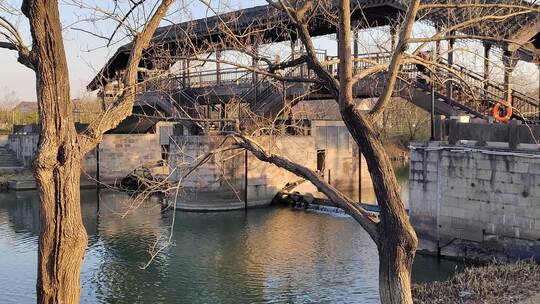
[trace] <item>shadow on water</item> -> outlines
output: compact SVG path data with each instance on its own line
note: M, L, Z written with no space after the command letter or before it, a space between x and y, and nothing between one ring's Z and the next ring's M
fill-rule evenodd
M100 212L98 216L95 191L82 191L83 220L89 235L89 246L86 253L81 279L83 303L330 303L378 303L378 265L376 248L367 235L352 219L289 209L269 208L227 213L176 213L171 246L166 246L173 220L172 213L161 214L159 203L150 201L134 209L126 216L121 216L131 207L129 197L122 193L102 192ZM38 198L36 192L0 193L0 303L34 303L39 219ZM415 263L413 279L419 282L445 279L453 274L456 264L420 256ZM142 268L150 259L149 250L153 247L164 248L146 270Z

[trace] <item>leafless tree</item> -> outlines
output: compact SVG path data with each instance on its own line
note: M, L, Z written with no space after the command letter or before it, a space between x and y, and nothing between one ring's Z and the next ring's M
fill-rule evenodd
M380 271L379 275L381 303L413 303L410 291L411 270L418 242L399 194L399 187L376 126L395 91L397 82L407 83L406 68L412 64L424 66L431 74L427 80L435 86L444 87L447 79L453 79L462 84L460 99L476 101L480 99L459 72L439 63L440 57L424 58L417 55L428 44L451 40L484 39L492 42L511 43L502 35L495 37L476 32L472 33L467 29L485 21L504 20L525 14L538 14L538 9L523 4L485 3L473 0L461 5L435 1L421 5L420 1L407 1L408 6L399 31L399 39L391 54L389 62L379 63L371 61L364 69L352 69L357 59L353 59L351 47L351 1L341 0L336 4L331 1L306 1L280 0L267 3L284 13L305 49L305 54L282 63L263 58L255 51L243 49L244 53L265 63L265 69L223 60L219 62L238 66L278 81L291 82L316 82L325 87L337 102L343 120L367 161L377 200L381 210L378 217L365 210L352 200L324 181L316 172L281 155L267 151L257 142L256 138L243 133L230 135L239 146L249 151L261 161L268 162L293 173L309 181L336 204L350 213L368 233L379 248ZM318 57L310 32L310 24L316 16L320 18L321 10L329 23L333 23L338 30L338 74L336 78L327 68L333 62L321 61ZM369 113L359 111L353 100L353 86L359 81L379 72L386 72L386 81L379 98ZM435 34L425 38L411 37L414 22L430 13L442 10L457 10L466 17L456 17L449 23L439 27ZM315 73L315 79L296 77L274 72L305 64ZM240 49L246 39L242 40L232 33L219 47L235 45ZM234 26L235 20L223 21L222 28L226 31ZM455 35L456 30L466 34ZM215 62L220 60L205 59Z
M18 52L20 62L36 71L41 130L40 152L36 162L36 173L42 202L42 223L38 279L38 301L43 303L60 302L78 302L79 271L86 242L86 234L82 225L79 204L79 181L82 156L97 145L105 132L116 126L131 113L137 91L149 88L155 80L166 95L170 93L169 87L179 85L171 83L178 79L167 71L179 61L191 61L191 68L181 67L177 73L209 64L231 65L272 80L276 86L294 83L310 83L324 87L336 102L343 120L367 161L381 213L375 216L326 182L315 172L278 154L267 151L257 141L254 130L273 129L275 119L279 113L271 113L265 117L254 117L251 122L244 122L244 132L231 132L226 138L234 143L230 149L244 148L262 161L272 163L309 181L335 203L349 212L369 234L379 249L380 270L379 277L381 302L386 303L412 303L410 288L411 268L418 242L400 197L399 187L376 126L393 95L398 83L407 82L407 66L418 64L432 72L431 82L443 86L447 78L462 80L459 73L438 62L437 58L426 59L417 55L427 44L452 39L484 39L512 43L502 38L471 33L463 35L454 34L485 20L501 20L532 12L537 14L539 10L516 4L486 4L481 1L469 1L459 6L441 1L431 1L421 5L419 0L406 1L406 14L400 18L399 37L394 48L380 47L390 52L389 60L381 63L370 59L353 59L351 47L351 1L283 0L267 2L281 13L284 31L294 31L304 49L303 55L285 61L267 58L258 53L255 44L272 43L263 39L264 27L238 34L232 30L241 16L219 21L217 27L226 34L220 40L201 46L195 43L197 37L190 36L191 28L181 29L184 38L173 52L155 45L149 46L150 39L173 0L163 0L149 15L146 10L140 13L144 25L140 31L130 25L124 28L134 38L127 68L114 79L115 92L104 105L103 114L79 135L75 132L58 7L57 1L25 0L21 9L30 22L33 40L31 49L26 47L20 34L5 18L0 20L0 27L6 31L0 46ZM321 16L338 30L338 58L319 60L309 28L314 16ZM467 18L441 26L435 34L425 38L411 38L414 23L432 10L457 10L469 9L470 14L460 13ZM377 73L386 73L383 89L370 113L361 112L353 101L353 86L359 81ZM219 58L208 55L233 48L263 64L254 65L235 59ZM162 62L145 80L137 79L143 54ZM120 14L102 13L107 18L113 18L122 27L126 23L125 17L134 11L129 9ZM307 65L310 75L286 74L281 71ZM186 116L204 116L205 109L196 104ZM212 118L200 119L192 117L195 124L210 126ZM209 156L196 160L187 172L191 172ZM327 67L338 64L339 75L335 75ZM118 40L98 34L112 45ZM472 90L462 90L476 99ZM284 105L279 111L286 111L291 105ZM366 63L360 68L353 68L357 63ZM130 3L136 8L143 1ZM223 103L220 108L226 109L227 105ZM238 102L237 110L243 106Z
M36 86L39 110L40 132L39 152L35 164L35 174L40 195L41 209L41 226L39 240L39 249L37 291L37 303L78 303L80 295L80 269L87 244L87 235L82 221L80 205L80 185L81 161L86 153L92 150L100 141L104 133L117 125L131 113L135 95L135 86L137 79L137 69L143 52L173 1L167 0L160 1L148 14L143 26L133 33L135 40L131 48L131 53L128 66L122 79L123 89L101 115L99 120L94 120L84 132L78 134L75 128L72 102L70 96L68 72L58 1L38 0L24 0L20 9L29 21L32 39L31 47L28 47L14 25L5 17L0 17L0 33L3 39L0 43L0 47L16 51L20 62L35 72L37 81ZM134 10L145 1L131 3Z

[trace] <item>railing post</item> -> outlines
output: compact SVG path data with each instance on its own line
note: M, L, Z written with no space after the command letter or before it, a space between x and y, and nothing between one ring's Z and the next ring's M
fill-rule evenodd
M221 83L221 61L220 63L221 57L221 51L218 49L217 48L215 52L216 62L216 81L217 85L220 85Z
M449 43L447 59L448 64L452 69L454 58L453 50L454 50L455 39L451 38L448 43ZM450 79L448 82L447 80L447 97L449 101L451 106L453 95L453 83ZM451 36L454 36L456 32L452 31L448 34Z

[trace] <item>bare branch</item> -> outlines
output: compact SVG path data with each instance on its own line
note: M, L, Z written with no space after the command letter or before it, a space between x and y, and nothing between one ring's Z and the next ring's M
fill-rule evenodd
M388 69L387 80L382 94L379 98L378 101L372 109L369 114L371 120L375 122L381 114L385 106L389 101L392 96L396 82L401 66L404 55L409 43L409 41L416 18L420 4L420 0L413 0L411 3L404 21L403 29L401 31L399 41L396 50L393 55Z
M238 145L249 151L260 160L266 162L271 163L313 183L319 191L323 192L327 197L339 206L351 214L369 234L377 244L380 236L377 228L378 220L377 216L372 213L367 211L351 200L342 194L336 189L327 183L317 174L308 168L299 164L293 162L282 156L265 151L259 144L252 139L246 136L239 134L233 135Z

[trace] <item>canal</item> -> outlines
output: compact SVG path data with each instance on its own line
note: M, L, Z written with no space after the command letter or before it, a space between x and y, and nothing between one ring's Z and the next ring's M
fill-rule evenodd
M84 190L82 194L82 207L85 225L89 235L89 243L82 272L81 303L378 303L377 280L378 265L376 248L364 231L350 217L283 208L268 208L226 213L189 213L177 212L173 222L172 212L162 214L157 203L149 200L135 209L126 193L102 192L100 210L97 214L96 191ZM34 303L35 289L39 219L38 198L36 192L0 193L0 303ZM439 261L431 257L417 256L412 279L416 282L448 279L455 271L458 265L448 261ZM158 251L149 267L144 266L150 261L151 253Z

